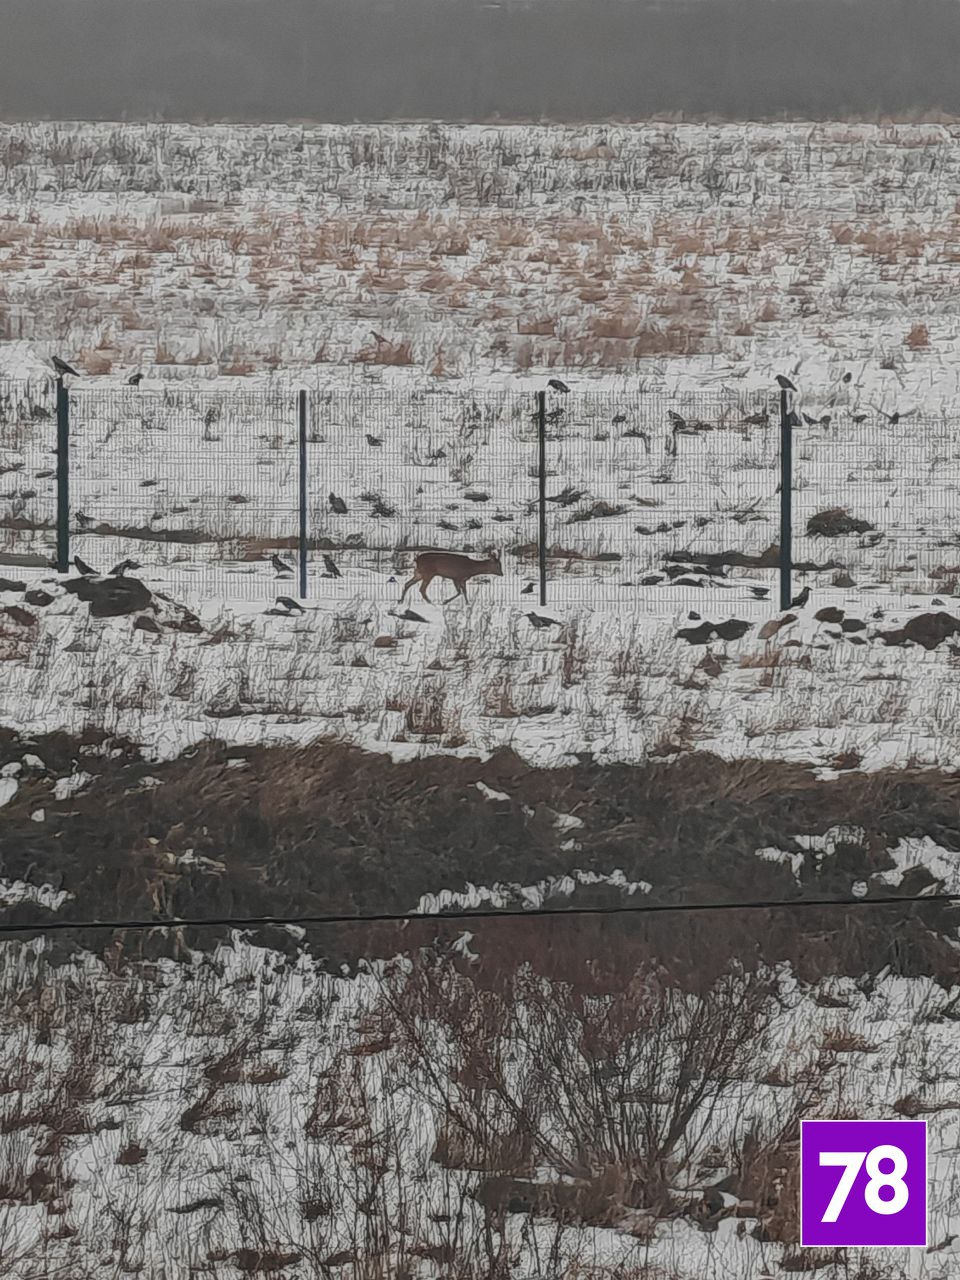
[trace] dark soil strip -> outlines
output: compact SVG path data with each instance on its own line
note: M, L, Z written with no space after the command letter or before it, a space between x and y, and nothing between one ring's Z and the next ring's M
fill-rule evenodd
M800 766L691 755L669 764L536 770L506 752L485 763L441 757L395 765L384 757L341 745L319 744L308 749L204 747L167 764L145 764L131 745L115 758L80 754L81 742L61 735L25 740L6 730L0 736L0 765L31 752L45 762L47 773L22 771L18 793L0 814L0 876L64 888L76 896L56 913L57 920L167 916L356 914L409 911L423 894L505 882L527 884L580 869L651 882L654 892L638 900L675 903L850 896L853 884L894 865L887 850L903 837L928 835L948 850L960 850L960 777L951 773L891 771L820 782ZM732 960L787 959L808 979L839 971L859 976L890 964L897 973L932 974L946 983L960 980L955 941L960 911L945 904L892 904L869 911L832 907L691 915L469 921L474 937L518 957L550 950L563 965L563 940L575 930L599 961L610 948L637 947L694 979ZM303 945L337 965L463 933L464 924L311 926ZM798 886L788 865L756 858L763 846L798 852L795 835L820 833L840 823L864 828L866 836L825 858L805 854ZM553 905L611 905L625 901L620 890L597 885L554 900ZM85 791L61 802L53 798L53 781L76 767L97 776ZM159 936L127 933L123 948L153 953L171 948L170 930ZM271 925L257 939L290 952L299 946L289 932ZM0 912L0 920L43 920L44 910L29 902ZM920 892L933 878L920 870L893 891L874 885L869 892ZM188 946L210 948L221 937L214 930L182 930ZM111 946L110 936L66 937L99 952ZM554 813L574 814L584 826L561 831ZM475 786L479 780L510 799L488 800ZM244 757L246 768L227 768L227 757ZM147 775L161 785L143 788ZM45 821L30 819L42 807Z

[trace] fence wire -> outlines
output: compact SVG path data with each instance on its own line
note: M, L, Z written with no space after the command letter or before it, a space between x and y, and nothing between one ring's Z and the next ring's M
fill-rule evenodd
M308 398L309 530L315 553L311 574L327 575L326 552L339 571L398 597L417 552L426 549L454 550L479 557L493 550L503 555L504 571L531 572L537 556L537 421L532 397L502 391L425 393L404 396L372 390L312 393ZM439 598L448 587L433 586L431 598Z
M70 390L71 483L71 539L73 551L102 572L124 558L165 571L172 583L201 594L259 599L269 592L275 576L269 560L277 550L296 545L298 501L298 428L296 391L223 392L183 388L143 391L135 387L105 390L82 387Z
M658 612L725 607L755 592L776 601L779 528L780 431L777 394L549 391L546 403L546 552L549 603L616 607L633 599ZM190 597L227 597L269 603L279 591L296 594L300 495L298 391L290 388L226 391L174 386L159 391L74 384L70 386L70 551L103 572L126 558L142 567L142 577ZM491 598L535 602L539 541L537 396L504 390L347 389L306 394L308 595L359 593L398 599L418 550L502 554L505 582L470 588ZM917 593L944 598L960 593L960 446L950 416L890 418L842 407L829 417L796 417L793 454L794 584L904 596ZM55 552L57 514L55 381L0 381L0 564L48 567ZM435 584L432 597L443 598L449 588ZM291 569L278 572L274 555Z

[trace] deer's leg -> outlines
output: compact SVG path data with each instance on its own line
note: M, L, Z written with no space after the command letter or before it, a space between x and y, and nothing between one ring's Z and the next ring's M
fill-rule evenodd
M454 580L457 588L453 597L450 597L444 604L453 602L459 595L463 595L466 601L465 582L461 582Z
M399 603L403 603L410 588L419 581L418 575L414 575L406 584L401 595Z
M433 575L428 575L420 580L420 593L424 601L431 603L426 593L427 586L433 581Z

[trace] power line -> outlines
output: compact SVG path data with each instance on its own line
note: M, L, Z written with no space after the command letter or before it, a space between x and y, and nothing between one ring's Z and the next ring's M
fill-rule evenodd
M873 898L833 898L767 899L728 902L658 903L585 907L539 907L526 910L451 910L416 913L375 913L360 915L329 914L292 916L249 916L163 917L136 919L0 923L0 934L43 933L88 930L227 927L241 929L268 926L298 926L504 919L569 916L580 917L596 916L823 908L864 908L911 904L960 904L959 892L924 895L895 895Z

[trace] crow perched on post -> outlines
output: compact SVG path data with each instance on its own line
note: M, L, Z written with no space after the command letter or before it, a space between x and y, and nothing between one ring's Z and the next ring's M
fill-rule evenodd
M58 375L65 375L80 376L78 372L68 364L57 356L53 355L52 360L53 365Z
M801 608L805 607L809 600L811 593L810 587L806 585L800 593L791 600L790 604L790 608Z
M563 381L557 378L552 378L547 383L548 387L562 393L568 393L570 389Z
M277 574L291 574L294 572L293 567L282 561L278 555L274 554L271 559L271 563Z
M782 375L778 374L776 377L776 381L780 388L789 391L796 392L797 388L790 379Z

